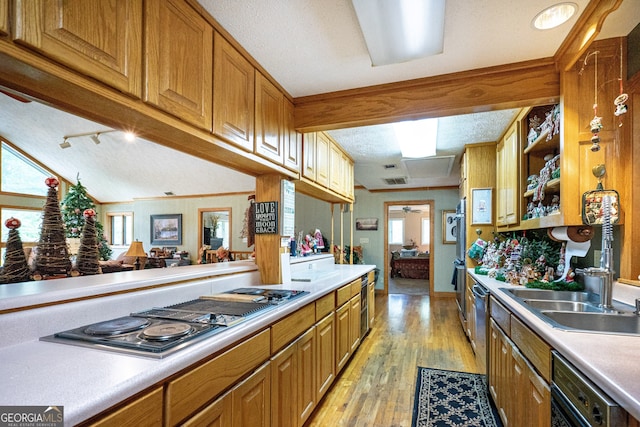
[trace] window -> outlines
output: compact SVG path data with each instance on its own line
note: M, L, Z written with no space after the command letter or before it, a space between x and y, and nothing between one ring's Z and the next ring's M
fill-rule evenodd
M398 244L402 245L404 241L404 219L389 219L389 237L388 235L389 244Z
M1 169L2 171L0 185L2 191L7 192L41 196L46 196L48 189L44 182L46 178L52 176L53 174L41 167L21 153L3 141L0 154L1 158Z
M422 218L421 242L421 245L429 245L430 243L430 222L429 218Z
M40 235L40 230L42 211L41 209L35 210L31 209L7 208L1 208L0 215L1 224L4 224L6 220L12 217L19 219L21 222L21 227L18 229L20 237L24 247L34 246L38 242ZM8 230L3 225L3 231L0 240L1 249L0 256L0 263L4 264L8 234Z
M107 222L109 229L107 234L109 237L110 244L114 246L129 246L133 240L133 213L128 212L126 213L107 213Z

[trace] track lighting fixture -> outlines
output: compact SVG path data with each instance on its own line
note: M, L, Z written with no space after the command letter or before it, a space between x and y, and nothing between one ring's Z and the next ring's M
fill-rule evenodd
M75 138L89 137L94 144L98 145L102 142L100 136L107 133L122 132L126 141L130 142L135 141L136 136L131 132L126 132L118 130L112 129L108 130L93 132L88 132L70 135L63 136L63 142L59 144L61 148L65 149L71 147L70 141L68 140Z

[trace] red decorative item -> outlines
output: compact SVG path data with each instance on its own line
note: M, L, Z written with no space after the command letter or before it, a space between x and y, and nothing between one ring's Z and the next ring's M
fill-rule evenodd
M21 226L21 222L19 219L12 217L5 221L5 226L10 229L16 229L20 227Z
M45 179L45 183L48 187L53 188L57 187L59 185L59 181L54 177L49 177Z
M85 218L94 217L96 216L96 213L94 209L86 209L85 211L84 209L83 215Z

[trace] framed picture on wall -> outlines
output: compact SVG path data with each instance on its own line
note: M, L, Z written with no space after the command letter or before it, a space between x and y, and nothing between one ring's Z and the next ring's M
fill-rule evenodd
M492 188L475 188L471 190L471 205L472 209L471 214L471 224L473 225L492 224Z
M442 215L443 224L442 227L443 244L452 244L456 243L457 230L456 229L456 210L443 210Z
M364 230L373 231L378 230L378 218L356 218L356 230Z
M182 214L167 214L163 215L150 215L150 225L151 245L165 246L172 245L182 245Z

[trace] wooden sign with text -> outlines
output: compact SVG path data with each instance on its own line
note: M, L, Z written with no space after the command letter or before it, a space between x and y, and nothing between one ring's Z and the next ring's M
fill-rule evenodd
M254 217L255 229L255 234L278 234L278 201L273 201L271 202L256 202L255 205Z

